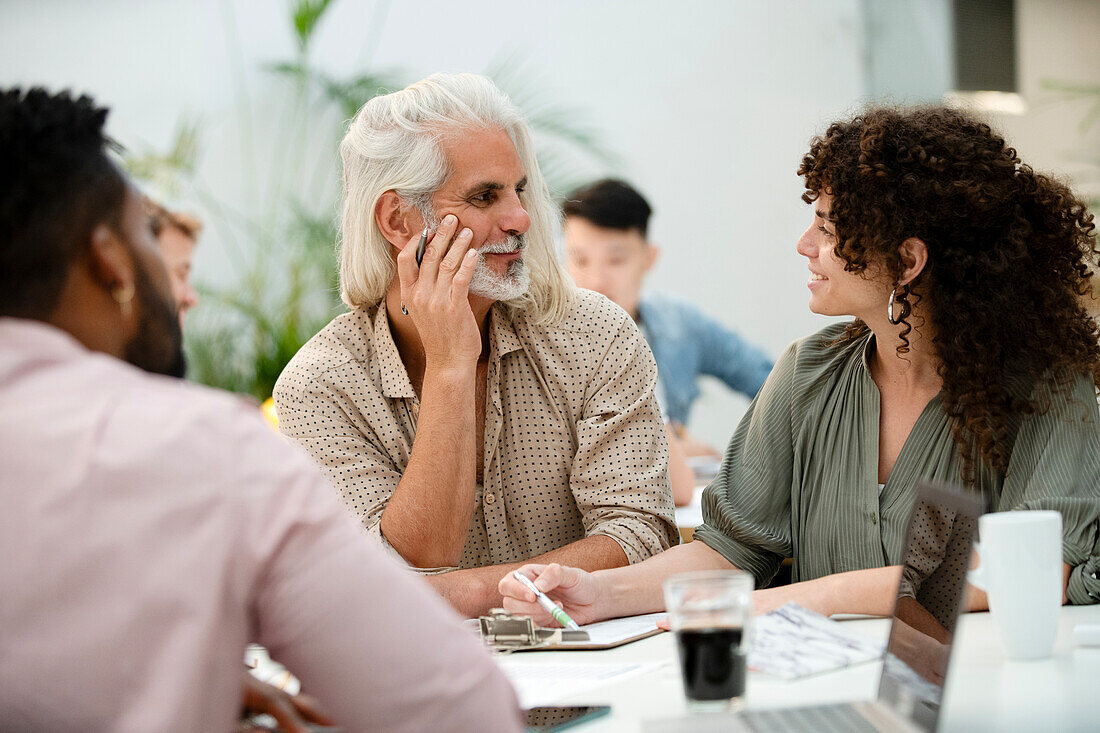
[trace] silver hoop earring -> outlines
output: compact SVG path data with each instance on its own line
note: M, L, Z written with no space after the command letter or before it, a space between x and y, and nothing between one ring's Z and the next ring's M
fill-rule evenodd
M888 320L893 325L899 325L901 322L901 316L895 321L894 314L894 308L897 286L891 291L888 307Z
M406 307L402 301L401 306L401 310L402 314L407 316L408 315L408 311Z

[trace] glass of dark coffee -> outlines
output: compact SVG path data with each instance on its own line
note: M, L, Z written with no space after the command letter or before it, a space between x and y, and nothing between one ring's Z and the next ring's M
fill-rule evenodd
M739 708L745 692L747 637L754 586L753 575L740 571L704 571L675 575L664 582L664 595L671 627L676 636L683 683L689 709L696 711L723 711Z

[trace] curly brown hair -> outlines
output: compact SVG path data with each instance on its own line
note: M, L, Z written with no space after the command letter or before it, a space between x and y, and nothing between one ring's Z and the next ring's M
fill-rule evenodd
M797 172L806 179L803 200L810 204L824 191L832 197L830 217L837 231L836 253L849 272L864 273L870 264L883 269L897 283L905 267L897 248L906 238L917 237L928 247L928 263L910 286L933 330L931 344L938 358L944 411L953 421L953 437L963 461L963 479L969 486L976 482L976 455L998 474L1006 472L1019 416L1048 409L1032 390L1042 380L1049 380L1053 390L1065 392L1076 374L1088 374L1100 386L1100 333L1081 303L1098 254L1093 217L1065 184L1030 169L991 127L957 110L932 107L915 109L877 108L830 126L824 135L814 139ZM867 333L868 326L856 319L838 341L846 343ZM904 316L898 355L907 352L912 327Z

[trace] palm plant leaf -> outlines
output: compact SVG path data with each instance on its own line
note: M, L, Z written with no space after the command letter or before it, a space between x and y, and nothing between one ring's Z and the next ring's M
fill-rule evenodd
M300 53L304 53L307 49L319 22L330 5L331 0L297 0L292 7L291 20L299 48Z

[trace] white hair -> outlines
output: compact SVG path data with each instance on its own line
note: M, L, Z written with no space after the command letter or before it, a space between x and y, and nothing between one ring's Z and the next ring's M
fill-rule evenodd
M530 285L525 294L506 304L522 311L535 322L554 323L565 318L576 291L556 256L553 229L558 213L538 166L530 131L518 108L485 76L465 74L435 74L400 91L372 98L356 113L340 146L343 165L343 209L339 245L341 298L350 308L370 307L382 300L397 271L391 244L384 238L374 218L380 196L391 190L422 212L431 210L431 196L442 187L450 172L440 143L444 136L474 129L501 129L508 134L515 147L528 183L519 197L531 220L524 259L530 271Z

